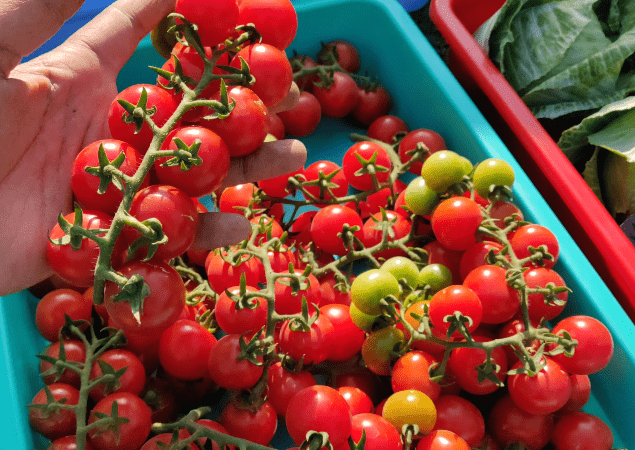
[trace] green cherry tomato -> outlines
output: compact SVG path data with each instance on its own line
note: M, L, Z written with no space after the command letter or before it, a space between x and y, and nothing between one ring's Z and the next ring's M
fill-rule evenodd
M425 180L421 177L417 177L410 182L405 190L404 199L406 206L415 214L423 216L431 214L435 207L439 202L439 195L429 187L427 185Z
M474 189L482 198L488 198L490 191L490 186L506 186L511 187L515 179L514 171L510 164L503 160L494 158L490 158L483 161L476 166L473 177Z
M378 375L385 376L390 375L391 371L391 363L395 352L400 350L405 341L405 337L403 332L393 326L388 326L377 331L371 334L367 337L362 345L361 352L364 363L369 370Z
M426 435L431 432L435 424L437 415L436 408L432 400L423 392L416 390L404 390L392 394L386 401L381 415L400 431L404 425L417 425L419 428L419 435Z
M463 169L464 175L468 175L472 172L473 168L473 166L469 159L468 159L465 157L461 156L461 160L463 164Z
M380 270L389 272L398 280L405 279L405 280L409 287L413 289L417 287L419 279L419 270L414 261L406 257L400 256L395 256L384 262L380 268Z
M383 309L379 302L384 298L390 295L398 296L400 292L400 287L398 281L391 273L377 269L372 269L363 273L356 277L351 286L351 302L362 312L368 315L377 315L381 314Z
M350 311L351 321L359 328L364 331L371 331L375 321L381 316L377 315L369 315L362 312L356 307L354 303L351 303L349 307Z
M419 274L418 281L418 285L422 287L429 285L432 292L437 292L446 287L450 286L452 283L452 272L444 265L436 263L438 264L430 264L422 268Z
M446 192L449 187L462 181L466 169L465 158L455 152L448 150L441 150L430 155L423 163L421 175L425 181L428 188L439 194Z

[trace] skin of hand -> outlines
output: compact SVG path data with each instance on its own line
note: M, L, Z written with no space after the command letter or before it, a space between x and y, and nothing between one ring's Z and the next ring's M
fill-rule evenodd
M55 49L23 64L19 64L22 57L34 51L56 32L81 6L84 0L1 0L0 6L0 147L0 295L14 293L40 282L52 274L45 255L48 234L57 221L58 214L72 212L71 169L75 156L91 142L110 137L107 121L108 110L117 93L116 78L119 71L136 49L137 45L174 6L174 0L118 0ZM233 160L225 186L262 180L294 171L302 167L306 160L306 149L298 140L284 140L264 144L255 154ZM250 229L247 219L237 214L209 213L202 218L196 247L209 249L238 242L248 236ZM275 112L290 108L297 100L299 93L295 84L288 97L270 111Z

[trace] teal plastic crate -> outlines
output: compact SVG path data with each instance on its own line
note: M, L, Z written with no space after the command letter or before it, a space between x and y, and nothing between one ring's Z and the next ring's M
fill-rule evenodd
M442 135L449 147L476 162L489 157L501 158L511 163L516 173L514 188L515 200L528 220L547 226L557 235L561 246L561 255L556 268L573 290L563 316L583 314L598 318L611 330L615 343L614 357L606 369L592 376L592 397L585 410L601 417L611 426L615 435L615 446L635 449L635 437L631 427L635 399L635 355L629 343L635 342L635 327L526 175L399 3L393 0L295 0L299 20L298 35L287 51L316 56L322 40L345 39L356 45L362 58L362 71L376 77L390 92L394 101L393 113L403 118L412 129L422 127L433 129ZM2 352L0 367L0 399L4 412L2 449L30 450L46 448L46 443L29 428L26 406L40 387L37 355L47 343L38 335L34 322L34 313L37 300L26 291L0 298L0 345ZM303 140L309 150L309 163L321 159L339 160L351 144L349 133L360 131L339 120L324 119L316 132ZM146 37L118 78L119 89L135 83L153 83L156 77L147 65L160 65L163 61ZM271 444L281 449L287 448L288 439L282 426Z

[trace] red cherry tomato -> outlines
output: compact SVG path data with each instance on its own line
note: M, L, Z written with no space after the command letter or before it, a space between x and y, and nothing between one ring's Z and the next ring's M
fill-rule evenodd
M442 395L435 402L437 413L437 420L434 426L434 430L446 430L454 432L461 438L471 447L477 447L484 437L485 431L485 424L483 416L477 407L468 400L457 395Z
M412 389L422 392L428 396L434 403L438 399L441 392L441 386L430 380L429 369L429 362L432 357L421 351L415 350L407 353L400 357L395 363L392 369L391 378L391 384L394 392Z
M161 224L162 231L167 238L167 242L159 244L153 259L167 261L183 254L188 250L194 241L199 214L196 205L185 192L172 186L155 184L137 192L134 197L130 209L130 215L142 222L149 219L157 219ZM132 244L142 236L140 231L133 227L128 226L123 229L127 242ZM146 257L147 253L147 247L140 247L135 253L134 258Z
M454 197L441 201L432 214L431 221L432 229L437 239L441 244L449 249L457 251L465 251L476 243L476 233L483 220L483 215L478 204L473 200L463 197Z
M453 315L456 311L460 312L463 316L469 318L470 322L466 324L467 329L471 332L475 330L481 322L483 311L483 307L479 298L476 293L466 286L460 285L452 285L435 293L431 299L428 313L431 321L434 327L447 332L450 326L449 322L444 321L445 317ZM455 338L461 336L460 332L456 331L452 334Z
M239 13L239 8L236 0L222 0L211 2L200 0L177 0L175 7L175 12L182 15L189 21L197 25L199 35L204 46L213 47L223 42L232 35L238 23ZM208 20L213 16L215 20Z
M104 139L92 143L85 147L76 157L71 172L71 183L74 194L77 200L84 209L102 211L112 215L116 212L123 198L123 192L112 183L108 184L104 193L97 193L101 183L100 178L86 171L87 167L96 168L100 167L99 156L99 151L101 147L109 161L114 161L122 152L125 158L122 164L117 168L126 175L133 176L142 161L143 155L129 144L123 141L115 139ZM147 177L141 186L142 188L148 185Z
M77 291L70 289L55 289L44 296L38 303L36 308L35 317L36 326L40 334L50 342L54 342L58 340L60 330L65 324L65 316L69 316L72 320L77 321L81 320L90 321L92 310L92 301Z
M359 214L352 209L345 206L337 205L329 205L317 212L311 224L311 236L317 247L318 247L329 253L340 256L346 254L348 250L345 246L341 236L344 224L348 224L350 228L354 226L360 227L358 231L354 232L354 235L361 239L363 236L363 224Z
M370 161L374 157L376 167L375 172L378 183L381 184L387 181L389 176L392 165L390 158L386 150L376 143L369 141L363 141L352 145L346 152L343 158L342 167L347 180L350 185L359 190L369 190L373 188L373 177L369 174L356 175L356 172L364 167L357 158L360 157L365 161Z
M174 323L162 333L159 342L159 350L158 354L161 367L173 377L184 380L195 380L207 376L208 372L207 360L212 349L218 342L212 333L196 321L180 319Z
M197 150L197 156L203 161L198 165L193 165L186 171L182 170L180 165L172 166L164 166L171 158L157 158L154 165L154 170L160 182L180 189L189 196L195 198L211 194L219 188L227 175L229 170L230 154L227 145L217 134L206 128L197 126L189 126L175 129L168 135L161 150L178 150L175 138L179 140L188 146L192 146L199 139L200 145Z
M424 156L424 161L431 153L448 148L443 138L435 131L421 128L411 131L403 137L399 144L398 151L401 162L406 163L412 159L412 155L407 153L416 150L417 143L421 142L430 152ZM420 176L423 163L423 161L417 161L411 165L407 171Z
M53 383L37 392L33 398L31 404L34 405L29 408L29 422L32 428L47 438L53 440L69 435L74 434L76 429L76 415L73 410L61 408L48 412L35 405L43 405L47 403L47 395L46 390L48 390L55 401L61 401L64 399L63 403L67 405L76 405L79 400L79 391L74 387L64 383Z
M333 83L327 88L317 86L313 86L312 93L317 99L321 106L322 114L328 117L339 118L345 117L352 112L359 100L359 91L355 82L349 75L342 72L335 72L333 75Z
M289 434L296 444L303 442L308 431L327 432L332 445L336 447L346 442L352 431L352 416L348 405L342 396L334 389L327 386L317 385L302 389L291 400L288 406L286 416L286 423Z
M391 145L395 143L394 138L397 133L407 133L409 129L406 123L399 117L392 115L385 115L375 119L369 126L367 132L367 136L381 141Z
M240 406L237 401L230 401L225 407L221 413L218 420L225 428L230 435L251 441L266 446L273 437L276 431L278 422L276 412L269 402L265 401L254 413L251 408Z
M528 413L517 406L511 398L507 395L498 400L495 404L488 418L487 425L492 437L503 447L513 444L523 444L527 450L540 450L547 445L553 435L554 425L554 419L553 415L541 415Z
M548 253L553 256L553 260L543 259L544 267L549 268L553 267L558 260L559 252L559 244L554 234L547 228L543 226L534 224L527 224L516 229L510 241L511 247L517 257L522 259L530 256L529 247L537 248L541 246L545 246ZM530 267L538 267L538 263L533 263L529 262L524 265Z
M530 376L526 374L517 374L508 376L507 384L510 396L519 407L524 410L533 414L549 414L555 412L564 406L570 397L571 391L571 384L569 376L558 363L547 357L545 357L547 365L534 376ZM517 362L511 369L516 369L523 367L523 363Z
M337 344L333 339L334 331L334 326L326 316L320 314L311 326L309 331L305 331L294 329L289 321L284 321L280 332L279 343L280 351L290 356L296 361L303 359L303 364L317 364L328 359L332 351L333 346Z
M267 136L269 120L267 106L254 90L241 86L228 86L227 91L229 102L235 102L235 106L227 118L221 119L205 119L208 113L204 113L200 121L201 126L208 128L222 138L227 145L231 157L246 156L256 151L262 144ZM221 94L218 92L209 98L220 102Z
M377 86L376 88L367 90L362 88L359 89L359 99L355 107L352 112L352 116L356 121L365 126L369 126L374 120L382 116L387 115L391 107L391 97L387 90L382 86Z
M360 58L356 47L350 42L342 40L334 40L323 45L318 55L318 62L322 64L332 65L335 61L346 71L352 73L358 72L360 68ZM328 55L334 50L335 59L333 60Z
M253 307L237 309L237 305L235 301L230 298L224 290L219 296L215 306L215 317L220 328L227 334L241 334L249 332L256 332L266 324L267 314L267 301L262 297L252 298L249 302ZM228 289L230 294L239 295L240 291L240 286L233 286ZM246 292L255 292L259 290L246 285Z
M123 424L117 430L95 427L89 430L88 434L91 442L97 450L122 450L142 447L151 431L151 408L137 396L126 392L117 392L109 395L97 403L90 412L88 424L94 423L99 417L96 413L111 414L113 404L117 402L118 416L129 420Z
M242 0L239 4L239 13L238 22L242 24L253 23L258 31L262 36L262 42L273 46L281 50L286 49L291 43L296 35L297 27L297 16L291 0L279 0L264 2L257 0Z
M295 394L304 388L316 385L316 379L308 372L290 372L284 369L281 363L277 362L268 368L268 381L267 385L268 391L268 400L274 408L279 416L284 417L289 403Z
M264 43L254 44L245 47L236 54L229 65L240 69L241 65L241 58L243 58L249 66L251 75L255 77L255 83L250 85L250 89L261 99L265 106L269 108L281 102L288 94L292 84L293 76L291 66L284 52L274 46Z
M137 395L141 393L145 385L145 368L138 356L127 350L120 348L114 348L106 351L99 356L93 364L91 370L90 379L93 380L103 375L102 364L106 364L116 371L126 368L124 372L115 383L109 383L103 382L96 385L90 392L90 397L96 402L100 401L108 395L117 392L128 392Z
M520 303L520 292L507 284L506 279L506 275L507 271L503 267L491 265L484 265L474 269L468 274L464 280L463 285L475 292L481 302L483 308L482 323L491 324L497 324L505 322L509 320L519 311Z
M309 135L316 130L321 120L322 114L322 108L320 103L314 95L307 91L302 91L298 100L295 106L288 110L277 113L284 125L284 129L286 134L297 137L304 137Z
M125 123L123 118L129 115L117 100L124 100L134 105L138 104L144 88L147 94L147 99L146 108L149 110L156 107L156 111L152 116L152 120L158 127L162 127L173 114L176 110L178 105L174 97L163 88L155 85L147 84L138 84L129 87L120 92L112 102L108 115L108 124L112 138L126 142L143 154L147 151L153 137L152 131L147 123L143 123L141 129L137 134L135 122Z
M182 311L185 304L185 297L186 293L184 283L176 270L164 262L153 262L131 261L120 268L119 273L129 278L135 275L141 276L148 286L150 294L143 301L143 306L138 315L138 321L128 301L116 301L112 297L121 291L120 287L113 282L107 282L104 297L104 303L110 317L115 324L126 332L158 333L174 323Z

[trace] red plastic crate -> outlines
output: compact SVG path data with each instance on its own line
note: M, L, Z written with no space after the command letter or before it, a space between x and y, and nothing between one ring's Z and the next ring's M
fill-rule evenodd
M635 248L575 168L474 39L472 34L504 4L504 0L432 0L430 7L430 17L449 45L448 66L472 98L555 212L630 317L635 321Z

